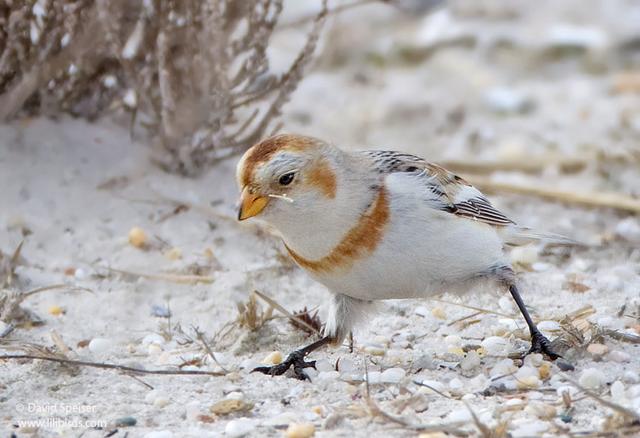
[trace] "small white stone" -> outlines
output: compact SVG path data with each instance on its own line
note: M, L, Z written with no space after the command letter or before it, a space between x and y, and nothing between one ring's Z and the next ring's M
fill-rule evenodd
M481 362L480 357L476 351L469 351L460 363L461 369L465 371L470 371L480 366Z
M631 357L628 353L618 350L613 350L608 354L607 358L612 361L620 363L625 363L630 362L631 358Z
M472 417L469 409L465 408L458 408L453 410L446 416L447 422L453 422L451 423L462 422L467 422L472 421Z
M153 343L148 345L147 350L148 354L151 356L156 356L160 355L163 351L161 346L155 343ZM160 359L160 363L166 363L167 358L163 357L161 358Z
M627 400L624 384L621 381L617 380L611 385L611 389L610 387L612 401L620 404L624 404Z
M335 371L335 368L333 364L331 364L328 360L323 358L324 359L318 359L316 362L316 367L317 371L322 372L326 372Z
M431 313L427 307L423 306L419 306L415 308L414 313L419 316L424 317L425 317Z
M160 335L156 333L150 333L145 336L142 340L142 345L146 345L155 344L162 345L165 343L165 339Z
M499 113L520 113L525 112L533 108L534 104L533 100L530 97L519 91L514 89L503 87L496 87L487 91L484 97L485 103L492 111Z
M252 359L248 358L242 361L239 365L240 369L245 369L252 370L261 365L260 363Z
M244 398L244 394L240 391L231 391L233 392L229 392L225 397L227 399L239 400L243 400Z
M371 371L367 373L369 374L363 376L363 380L368 378L368 382L371 384L377 384L381 382L381 372L377 371Z
M510 313L514 311L515 309L515 304L512 298L505 296L504 296L499 299L498 303L501 310L506 313Z
M357 370L354 361L348 358L344 357L343 356L338 363L338 371L341 373L352 373Z
M90 351L96 354L100 354L105 352L111 348L112 344L111 340L104 338L93 338L90 342L88 347Z
M481 345L484 349L488 355L492 355L499 356L505 354L509 345L507 339L501 337L495 336L491 336L484 339L481 343Z
M365 346L364 350L365 352L374 356L384 356L386 352L386 350L383 346L370 344L370 345Z
M380 379L382 383L398 383L405 377L406 373L404 369L400 368L390 368L381 373Z
M337 380L339 377L339 373L336 371L326 371L322 372L319 372L316 378L318 380L322 381L326 381Z
M148 433L144 435L144 438L170 438L174 437L172 432L167 430L162 430L164 431L153 431Z
M504 359L498 362L497 362L495 366L491 369L490 376L493 377L508 375L515 372L518 368L514 365L513 360L509 359Z
M455 392L459 392L464 388L464 384L461 380L457 378L454 378L450 380L448 385L450 389L451 390Z
M516 379L525 379L525 378L534 376L537 377L538 375L538 371L537 369L530 366L521 366L517 371L515 375Z
M636 372L629 370L628 370L624 372L623 377L623 381L626 383L633 384L640 383L640 375Z
M579 384L584 387L588 389L597 389L605 383L606 378L604 374L600 370L593 368L586 368L582 373L579 379Z
M87 273L83 268L77 268L75 271L74 275L76 279L81 280L86 279L88 274Z
M548 271L551 267L552 266L548 263L542 262L536 262L531 265L532 270L538 272L543 272Z
M454 335L449 335L444 338L445 345L446 344L449 346L459 347L462 346L462 340L460 336Z
M630 242L636 243L640 243L640 222L633 217L630 217L621 221L616 225L615 232L618 236Z
M520 425L512 431L511 429L511 434L514 438L525 437L541 436L544 431L548 430L549 425L545 422L538 420L533 421L529 421L525 423Z
M541 331L552 332L561 330L561 327L559 323L555 321L550 320L546 320L538 323L537 326Z
M230 437L235 438L242 437L249 434L255 429L256 425L254 421L250 419L246 418L242 418L238 419L235 419L228 422L225 427L225 434Z
M434 392L433 390L443 393L447 392L446 391L446 388L444 384L438 381L425 379L421 381L421 383L426 386L421 386L421 392L428 394L433 394Z
M573 399L579 393L578 389L573 386L569 385L564 385L556 388L556 392L559 398L562 398L564 392L565 393L569 393L569 394Z
M531 265L537 261L538 261L538 247L531 245L516 247L511 250L510 257L512 262L516 264L525 265Z
M196 421L201 412L201 407L199 402L197 401L190 401L185 407L185 416L187 420L192 421Z
M153 403L154 407L155 407L160 409L165 407L169 404L169 400L167 397L163 396L159 396L154 399Z
M524 365L536 368L541 366L543 362L544 359L541 353L534 353L532 354L528 354L523 361Z

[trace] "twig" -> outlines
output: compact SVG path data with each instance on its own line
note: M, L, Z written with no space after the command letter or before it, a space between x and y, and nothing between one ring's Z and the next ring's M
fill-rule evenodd
M443 397L448 399L452 399L453 398L440 391L429 385L425 384L422 382L416 380L412 382L419 386L428 388L437 394Z
M303 320L290 312L274 300L261 292L257 290L253 290L255 294L277 310L282 313L291 320L296 322L310 330L311 332L316 334L320 334L320 331Z
M200 331L197 327L193 327L193 329L196 335L197 340L201 342L208 354L212 359L223 371L223 372L228 373L228 369L227 371L222 364L218 361L210 347L206 341L203 332Z
M493 435L490 430L485 424L481 422L475 413L471 408L469 404L465 401L463 401L464 404L466 408L467 408L471 415L474 423L484 438L491 438Z
M616 330L608 329L603 330L603 334L620 341L632 343L636 344L640 344L640 336L635 335L621 332Z
M197 375L220 376L224 376L225 373L211 371L195 370L149 370L121 365L75 360L47 356L26 354L20 354L16 355L0 355L0 360L12 360L33 359L49 361L71 365L91 367L96 368L117 370L130 373L139 374L168 375Z
M640 415L633 411L622 406L618 404L604 399L598 395L585 388L575 381L564 374L560 375L566 379L566 380L586 395L603 405L625 416L626 417L634 419L636 422L640 422Z
M535 196L555 201L581 205L593 208L611 208L619 210L640 213L640 200L634 198L620 193L610 192L584 192L578 193L530 185L515 184L511 183L494 181L489 178L476 176L468 178L471 183L484 190L496 192L514 193L524 195Z
M482 313L492 314L506 318L515 319L514 315L510 315L490 310L458 303L440 299L433 298L432 301L440 302L446 304L454 305L476 311Z
M179 274L154 274L135 272L107 267L106 269L116 273L155 280L167 281L179 284L193 284L204 283L209 284L214 282L214 278L210 276Z

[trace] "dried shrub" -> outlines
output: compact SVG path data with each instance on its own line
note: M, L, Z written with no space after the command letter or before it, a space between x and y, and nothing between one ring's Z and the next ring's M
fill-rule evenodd
M276 122L284 105L303 77L304 68L312 58L327 12L326 0L313 22L305 43L286 72L274 74L269 65L267 49L283 8L283 0L213 0L198 2L184 2L176 0L55 0L39 0L35 3L24 1L6 1L0 8L0 107L0 119L8 119L22 112L29 114L54 114L61 112L93 118L116 106L125 106L135 115L144 115L143 124L148 128L161 152L155 157L166 169L192 174L220 160L241 152L266 134L278 128Z

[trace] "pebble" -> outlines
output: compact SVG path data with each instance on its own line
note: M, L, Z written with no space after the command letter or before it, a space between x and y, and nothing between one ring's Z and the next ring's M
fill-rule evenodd
M496 377L510 374L517 371L517 367L514 365L513 360L509 359L504 359L498 362L497 362L495 366L491 369L490 374L491 377Z
M514 264L518 264L526 266L529 266L538 261L538 250L536 246L530 245L525 246L517 247L511 250L510 256L511 260Z
M460 363L461 370L468 371L475 369L480 366L481 362L480 357L476 351L469 351Z
M439 307L434 307L431 312L434 317L441 320L446 320L446 314L443 308Z
M366 346L365 345L364 352L374 356L384 356L386 352L386 350L383 346L371 344Z
M530 413L541 419L546 420L552 419L556 416L557 412L555 407L551 405L541 402L529 402L525 408L525 412Z
M530 97L519 91L511 88L503 87L493 87L485 93L484 100L488 108L497 113L525 113L533 109L535 105L534 101Z
M404 369L400 368L390 368L382 372L380 377L380 381L384 383L398 383L405 377L406 373Z
M210 412L217 415L226 415L237 412L248 411L253 408L253 404L245 401L243 399L229 398L217 402L209 408Z
M504 338L496 336L491 336L484 339L481 343L482 348L486 351L487 355L493 355L498 356L506 354L507 349L509 345L508 340Z
M610 387L612 401L620 404L624 404L627 400L624 384L621 381L617 380L611 385L611 389Z
M559 323L555 321L547 320L546 321L542 321L537 324L537 326L541 331L545 332L549 332L560 331L561 327Z
M103 338L93 338L89 343L88 347L90 351L96 354L100 354L105 352L112 347L112 343L109 339Z
M154 407L161 409L165 407L169 404L169 400L167 397L163 396L159 396L154 399L153 403Z
M607 358L612 361L619 363L625 363L630 362L631 358L631 357L628 353L621 351L617 350L613 350L608 354Z
M132 228L129 232L128 237L129 243L133 246L137 248L141 248L145 246L147 242L147 236L145 232L142 228L136 226Z
M172 432L167 430L162 430L164 431L153 431L148 433L144 435L144 438L170 438L174 437Z
M228 422L225 427L225 434L230 437L234 438L238 438L249 434L255 429L256 425L254 421L250 419L246 418L242 418L238 419L235 419Z
M635 243L640 243L640 222L633 217L628 218L623 220L618 223L615 228L615 233L620 237L630 242Z
M153 344L162 345L165 343L165 339L160 335L156 333L150 333L145 336L141 341L142 345L148 345Z
M629 370L624 372L623 377L623 382L633 384L640 383L640 375L636 372Z
M315 426L311 423L290 423L284 435L288 438L308 438L314 436L315 432Z
M430 314L430 312L428 308L424 306L419 306L415 308L414 313L419 316L424 317L425 317Z
M529 421L512 430L511 431L511 436L515 438L522 437L531 437L540 436L548 429L549 425L545 422L538 420L534 421Z
M352 373L356 371L356 367L354 362L352 359L346 358L341 358L338 364L338 371L341 373Z
M448 346L461 347L462 345L462 340L460 336L454 335L449 335L444 338L445 345L446 343Z
M421 390L420 391L426 394L431 394L435 393L434 390L442 393L446 393L446 388L444 384L438 381L425 379L420 382L426 386L420 386Z
M180 248L174 247L164 252L164 256L168 259L173 261L178 260L182 258L182 251Z
M464 386L463 382L459 379L458 378L454 378L450 380L448 385L450 390L453 392L458 393L463 390Z
M524 377L517 380L517 388L521 390L528 389L533 389L538 388L541 386L541 382L538 376L526 376L528 377Z
M53 305L48 308L48 313L54 316L59 316L63 314L64 313L64 309L61 306L57 305Z
M512 298L505 296L504 296L499 299L498 303L501 310L506 313L510 313L514 311L515 309L515 304Z
M606 345L597 343L592 343L594 344L590 344L587 348L587 351L593 356L600 358L606 354L608 353L609 349Z
M77 268L75 271L74 275L77 280L82 280L86 279L88 275L86 271L82 268Z
M280 364L283 360L283 356L281 352L279 351L274 351L270 353L262 360L262 364L266 364L275 365Z
M127 427L134 426L137 424L137 420L133 417L129 416L120 418L114 420L114 427Z
M588 389L597 389L601 386L605 384L606 377L602 372L594 368L586 368L582 373L579 379L579 384L584 387Z

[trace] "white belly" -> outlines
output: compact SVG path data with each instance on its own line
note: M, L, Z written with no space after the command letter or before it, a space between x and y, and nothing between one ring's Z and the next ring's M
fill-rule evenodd
M435 294L448 291L457 285L465 284L474 278L490 272L491 268L506 263L502 249L502 241L492 226L438 211L426 206L416 208L415 202L410 209L402 209L392 205L392 214L383 238L373 252L358 259L349 269L342 271L316 274L309 272L313 277L334 292L360 299L373 300L426 297ZM396 199L396 202L405 203L406 199Z

